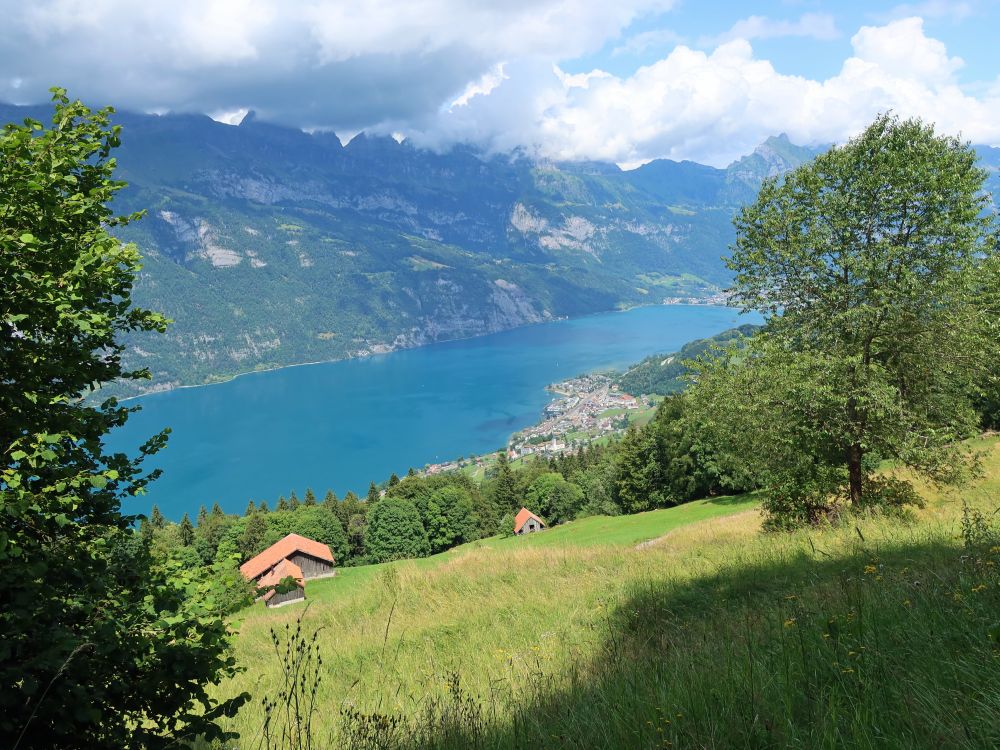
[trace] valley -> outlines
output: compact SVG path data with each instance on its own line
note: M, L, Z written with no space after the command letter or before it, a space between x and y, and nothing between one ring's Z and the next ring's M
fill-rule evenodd
M1000 748L1000 92L993 48L1000 3L701 5L656 1L412 2L93 3L8 1L0 36L0 516L0 747L16 750L379 750Z
M164 336L127 335L126 366L150 368L153 380L114 384L102 392L122 396L226 380L237 374L296 364L358 358L444 341L475 337L536 323L664 302L717 301L730 278L720 259L733 237L733 211L753 197L762 179L797 166L816 153L777 136L726 169L661 159L629 172L609 163L539 161L521 153L490 155L462 145L440 154L362 132L345 145L330 133L311 134L264 123L248 115L238 127L191 115L145 115L123 112L114 117L123 128L117 175L129 185L115 201L116 211L146 211L145 218L115 231L141 248L144 266L134 286L136 303L162 312L174 321ZM0 105L0 119L16 121L29 116L45 117L45 109Z

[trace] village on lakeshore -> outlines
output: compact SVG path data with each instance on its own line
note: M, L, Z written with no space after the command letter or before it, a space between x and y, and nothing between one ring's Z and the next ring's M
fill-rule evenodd
M555 397L543 410L541 421L512 435L506 447L508 458L512 461L529 459L533 457L550 458L572 452L595 441L621 434L632 424L641 424L650 418L661 398L657 396L636 396L620 391L612 373L593 373L575 377L546 387ZM427 465L419 474L425 476L458 471L480 472L485 470L494 460L493 455L464 457L450 461Z

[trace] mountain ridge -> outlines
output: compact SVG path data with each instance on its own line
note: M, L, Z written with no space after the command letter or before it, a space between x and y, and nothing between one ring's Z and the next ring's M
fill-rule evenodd
M313 361L333 360L489 333L541 321L677 299L703 299L717 293L730 280L721 258L732 238L731 216L754 196L761 179L797 165L815 153L780 138L768 140L752 154L723 170L690 162L656 160L629 172L601 161L560 163L532 159L522 153L488 155L464 144L438 154L389 137L360 133L344 145L334 133L309 133L266 123L249 114L235 127L202 115L121 113L112 118L124 127L116 175L130 184L116 199L116 210L148 210L146 218L121 230L121 237L139 244L146 262L133 296L138 304L162 311L176 321L165 336L134 337L128 341L127 365L149 367L154 377L149 390L216 381L239 373ZM48 119L49 108L0 105L0 120Z

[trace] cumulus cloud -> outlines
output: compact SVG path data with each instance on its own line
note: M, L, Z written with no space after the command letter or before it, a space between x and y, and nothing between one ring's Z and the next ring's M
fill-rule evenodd
M433 113L506 60L543 58L550 61L577 57L600 48L643 14L667 11L674 0L619 0L613 4L594 0L418 0L162 0L0 0L0 100L23 102L43 100L48 87L57 83L96 103L112 102L132 109L231 112L251 107L264 119L305 127L357 129L391 118L404 120Z
M800 143L844 141L882 111L921 116L977 142L1000 143L1000 87L980 87L976 96L958 84L962 60L925 32L921 18L911 17L859 29L851 39L852 51L837 74L823 81L783 74L755 54L750 39L783 34L829 35L836 32L831 19L814 15L783 23L750 18L734 26L724 41L704 51L671 42L670 32L626 34L637 18L669 10L674 0L478 0L356 0L350 3L321 0L178 0L138 4L123 0L0 0L0 101L43 101L45 88L55 82L96 104L112 102L126 109L206 112L222 121L237 122L249 108L264 119L310 129L333 129L342 135L364 129L406 136L421 145L441 149L461 140L500 150L522 148L556 159L606 159L629 165L663 157L723 164L747 152L768 135L784 131ZM568 62L601 49L629 46L636 50L669 43L669 53L625 76L598 69L574 73Z
M785 132L798 143L837 143L860 131L877 113L891 110L905 116L919 116L934 122L943 132L958 133L976 142L1000 143L1000 99L995 91L979 99L964 92L954 76L963 61L948 54L942 43L925 35L922 20L910 17L883 26L862 28L851 38L853 52L836 75L821 81L780 73L767 61L756 58L750 42L740 39L721 44L710 53L680 46L662 59L624 78L599 71L567 78L559 69L549 73L536 69L508 68L508 78L490 94L461 111L437 119L416 135L417 140L434 145L439 139L488 141L499 151L525 144L554 159L605 159L628 165L664 157L723 165L747 152L769 135Z

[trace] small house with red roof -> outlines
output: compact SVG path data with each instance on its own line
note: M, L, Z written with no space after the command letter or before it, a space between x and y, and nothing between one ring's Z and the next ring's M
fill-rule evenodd
M526 508L522 507L515 517L513 530L515 535L520 535L540 531L547 528L546 524L536 515L531 512Z
M247 579L255 582L259 588L272 587L261 597L269 608L305 598L305 580L335 575L334 558L328 546L314 540L292 533L249 560L240 567L240 571ZM289 578L295 584L293 588L288 588Z

